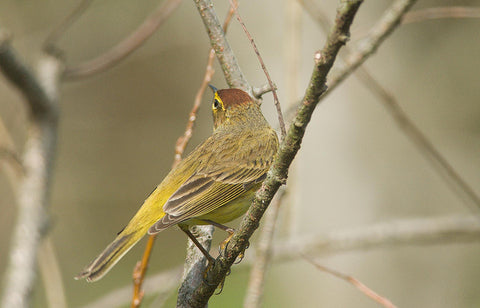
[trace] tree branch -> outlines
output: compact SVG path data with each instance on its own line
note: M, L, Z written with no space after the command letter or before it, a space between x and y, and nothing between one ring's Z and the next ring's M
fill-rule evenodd
M429 20L447 18L480 18L480 8L476 7L449 6L448 6L446 7L439 7L429 8L412 11L407 13L402 20L402 24L406 24L424 21Z
M348 252L416 245L424 246L438 244L452 244L480 242L480 223L478 219L469 215L455 215L441 217L405 219L340 230L336 230L325 233L295 237L287 240L282 239L274 244L272 258L273 262L286 262L298 259L300 255L305 254L313 256L330 256ZM165 272L156 274L146 279L145 284L145 289L149 294L157 293L168 294L176 285L181 272L181 266ZM106 294L101 298L82 308L90 308L119 306L126 303L130 300L129 294L131 286L127 285ZM237 265L238 269L252 266L257 258L247 256L243 262Z
M45 55L39 63L38 77L17 57L16 53L10 45L4 30L0 30L0 68L9 81L15 86L26 99L30 110L29 127L23 158L23 165L25 169L25 174L19 187L18 196L19 212L12 239L6 281L2 301L2 307L29 307L30 296L33 289L37 263L38 248L47 224L47 211L54 155L56 147L58 116L58 107L57 88L61 67L59 61L51 56Z
M64 72L63 78L68 79L81 78L88 77L92 75L103 71L110 68L115 65L142 45L163 23L175 10L181 2L181 0L166 0L160 4L154 12L131 34L117 45L108 51L94 59L85 62L73 67L67 67Z
M257 193L253 202L243 220L239 229L232 238L224 256L220 256L206 278L189 300L189 307L204 307L220 282L224 279L231 266L239 254L246 249L250 237L258 227L259 221L276 192L286 179L289 167L299 148L308 123L321 95L325 90L326 77L336 57L339 50L346 42L348 38L350 25L362 1L342 1L338 9L336 23L329 36L323 49L315 54L315 64L310 83L305 96L298 110L297 115L289 129L285 140L281 143L277 157L261 188Z
M348 58L345 66L337 71L333 72L328 84L328 89L322 96L322 100L330 93L345 79L362 64L363 64L366 59L375 53L381 44L393 31L401 22L403 17L418 0L396 0L388 10L384 14L371 30L368 35L353 48L356 52L352 53Z
M239 66L236 58L225 36L225 34L219 21L211 0L194 0L198 10L206 28L212 47L215 51L223 71L228 85L232 88L240 88L251 94L252 94L252 90L244 76Z
M446 182L459 197L464 200L466 205L477 212L480 207L480 198L473 189L458 173L447 160L443 157L441 153L413 122L402 108L395 97L380 84L371 74L367 69L359 65L356 66L356 72L362 83L370 89L372 93L376 95L400 129L433 166L435 170L446 180ZM318 8L316 4L309 0L301 0L302 4L308 8L308 11L320 25L323 29L327 28L329 23L328 19L324 13ZM376 27L384 28L384 34L392 27L398 25L398 21L403 20L400 15L396 18L383 18L384 21L390 20L384 23L378 23ZM344 49L347 51L346 62L349 63L352 58L357 60L362 59L362 56L358 56L359 53L370 52L370 48L353 52L348 47ZM385 16L389 16L393 12L407 16L407 11L398 9L399 5L396 2L389 11L388 9ZM373 40L367 38L364 40L371 41L370 47L375 46L383 35L376 35L377 39ZM331 86L334 87L338 84L333 81ZM379 33L379 31L372 30L371 33ZM415 15L416 16L423 16L423 14ZM364 57L362 61L367 60ZM330 87L329 91L333 90Z

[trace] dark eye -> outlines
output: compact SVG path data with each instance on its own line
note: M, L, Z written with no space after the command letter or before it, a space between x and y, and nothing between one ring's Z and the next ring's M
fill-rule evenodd
M216 98L213 103L213 107L214 109L218 109L220 107L220 103Z

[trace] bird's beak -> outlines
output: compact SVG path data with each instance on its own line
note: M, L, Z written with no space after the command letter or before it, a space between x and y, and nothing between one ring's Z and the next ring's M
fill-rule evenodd
M214 86L211 84L209 84L209 86L212 90L214 93L218 91L218 89Z

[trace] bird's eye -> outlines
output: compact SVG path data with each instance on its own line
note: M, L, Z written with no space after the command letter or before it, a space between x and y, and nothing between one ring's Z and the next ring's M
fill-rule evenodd
M220 107L220 103L216 98L213 103L213 107L214 109L218 109Z

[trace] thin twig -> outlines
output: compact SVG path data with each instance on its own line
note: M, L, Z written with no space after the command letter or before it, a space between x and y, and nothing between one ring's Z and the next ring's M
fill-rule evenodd
M227 84L232 88L239 88L251 94L252 94L251 88L244 76L239 66L236 58L226 38L222 27L219 21L212 2L211 0L194 0L203 22L206 28L213 49L214 49L223 71Z
M403 17L418 0L396 0L385 12L378 22L374 25L367 36L359 42L356 46L352 48L355 52L350 55L347 59L344 67L336 71L332 72L332 77L329 79L327 91L323 94L321 99L323 99L330 93L345 79L361 65L365 60L376 52L378 48L383 42L401 22Z
M81 0L79 4L71 12L71 13L66 16L52 31L45 40L44 45L44 50L51 50L54 46L58 40L75 21L85 12L93 1L94 0Z
M268 212L265 215L263 228L262 229L257 243L255 258L250 273L250 277L244 302L244 308L250 308L261 307L262 298L265 280L267 269L271 260L272 250L275 226L282 201L285 194L285 190L282 190L273 200Z
M67 79L84 78L103 71L113 66L137 49L166 21L179 5L182 0L164 0L154 11L151 15L147 17L143 23L130 35L114 47L103 54L93 59L72 67L67 67L64 72L63 77Z
M477 218L467 215L451 215L453 216L405 219L374 224L341 230L334 230L327 233L313 234L304 237L299 236L289 239L280 239L274 243L272 259L275 262L286 262L298 259L299 253L317 256L329 256L344 253L386 248L391 249L396 247L416 245L423 247L427 245L445 245L450 244L457 245L461 243L480 243L480 224ZM145 291L151 294L159 293L168 294L176 285L182 270L181 265L171 270L153 275L145 280ZM130 301L130 285L126 285L107 294L82 308L113 307L123 305ZM243 262L237 265L238 269L252 266L257 260L248 255Z
M438 173L443 176L447 183L452 189L456 193L464 200L466 205L476 212L480 206L480 198L469 184L465 181L462 178L436 148L433 144L412 121L401 107L395 97L376 80L366 68L358 65L356 71L357 75L365 86L367 86L380 100L403 133L413 142L416 147L427 159ZM324 12L313 2L309 0L302 0L303 5L307 8L306 11L310 13L326 32L329 22ZM353 52L347 47L345 49L346 53L345 57L346 59L347 64L351 58L359 59L362 57L355 57ZM396 23L385 24L385 30ZM371 46L376 45L372 41ZM377 27L381 25L377 23ZM370 32L375 34L375 31ZM388 15L390 11L385 14Z
M254 97L258 99L259 99L265 94L271 91L272 91L272 89L269 83L267 83L263 85L258 87L252 87L252 92ZM277 90L277 88L274 84L274 89Z
M21 160L16 152L8 148L0 146L0 160L4 159L5 160L9 162L11 166L13 166L18 176L19 175L24 175L25 171L25 169L22 164Z
M49 308L67 308L67 302L60 268L54 248L52 237L46 237L42 243L39 250L38 261L42 279L45 290L47 303Z
M280 103L277 95L275 86L271 79L270 75L255 43L253 38L247 29L245 24L238 11L236 4L234 4L232 0L230 0L231 6L234 8L236 17L243 29L245 33L250 41L268 81L273 94L275 107L276 107L279 124L280 127L282 140L285 138L286 134L285 123L284 121Z
M413 122L399 104L395 97L378 82L367 70L360 67L358 71L360 78L369 89L378 97L403 133L407 135L409 138L432 165L436 171L440 174L455 193L460 197L473 213L477 213L480 208L480 197L473 189L459 174L443 156L441 153Z
M320 264L306 255L302 255L305 260L313 265L318 269L350 283L354 286L361 292L375 301L384 307L389 308L397 308L391 301L384 297L380 295L374 291L354 277L350 276L329 268Z
M438 7L422 9L414 11L409 12L404 16L402 20L402 24L406 24L426 21L427 20L450 18L456 19L459 18L480 18L480 8L478 7L446 6L448 7Z
M48 221L47 206L48 208L54 154L56 147L58 116L58 106L57 89L61 66L58 60L45 54L39 63L38 76L33 73L19 58L9 43L7 35L0 28L0 68L5 76L20 92L25 98L30 111L29 126L22 163L25 169L25 174L19 187L18 194L18 207L19 211L11 242L12 246L10 250L9 260L2 301L2 307L29 307L36 274L38 249Z
M317 52L314 57L315 64L310 83L303 101L300 106L297 114L284 140L281 144L274 163L260 189L257 193L252 204L243 219L239 228L234 234L224 256L220 256L216 261L212 269L207 273L207 277L189 300L189 305L195 307L204 307L219 284L225 277L231 266L239 254L246 249L248 240L259 225L259 221L273 197L281 185L285 183L289 167L300 147L307 126L321 94L325 91L326 76L331 68L340 49L347 42L350 26L362 1L341 1L337 13L337 21L322 50Z
M175 166L181 161L183 153L193 133L193 129L196 119L196 115L199 108L201 104L203 95L215 72L213 66L213 62L215 58L215 52L213 48L209 52L206 68L203 80L197 92L195 97L193 106L190 112L187 125L185 131L184 135L178 138L175 149L174 166ZM230 8L229 12L228 12L223 25L224 32L226 32L230 23L231 19L233 15L233 8Z
M144 294L142 287L151 254L156 237L155 235L150 235L141 261L138 262L135 267L133 273L133 287L134 287L132 300L131 307L134 308L140 307Z

